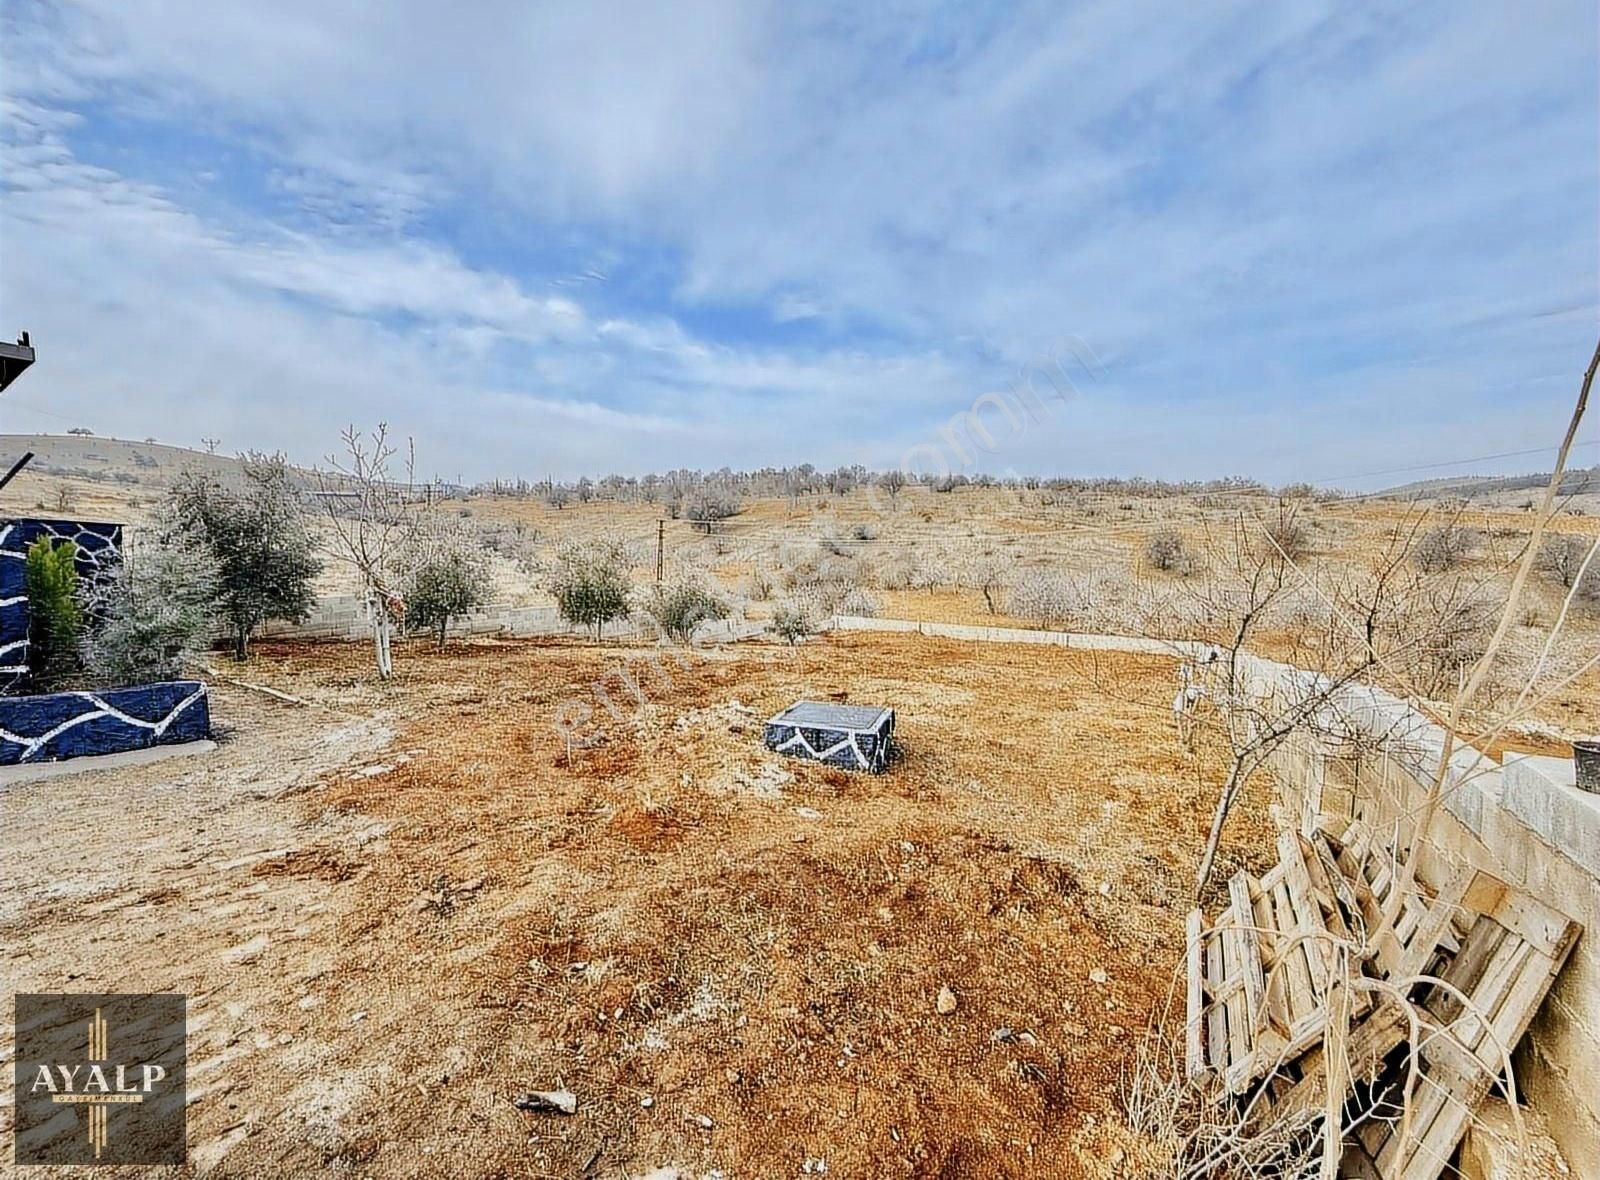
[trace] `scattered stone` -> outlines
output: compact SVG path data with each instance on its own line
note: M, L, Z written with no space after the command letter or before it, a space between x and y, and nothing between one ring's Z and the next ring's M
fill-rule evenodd
M936 1012L941 1015L951 1015L957 1010L958 1002L956 995L948 985L943 985L938 993L936 1001Z
M513 1100L513 1104L519 1109L532 1113L549 1113L565 1115L575 1114L577 1102L576 1095L566 1089L553 1091L539 1091L526 1093Z
M1016 1033L1010 1027L1001 1027L993 1030L991 1034L991 1042L995 1044L1006 1044L1015 1042L1019 1039Z
M828 1170L826 1161L819 1158L807 1158L802 1165L802 1174L821 1175L826 1174Z
M641 1108L646 1109L651 1109L655 1104L654 1096L646 1095L641 1098L640 1103Z
M1109 981L1109 976L1105 970L1097 967L1090 972L1089 977L1091 981L1098 985L1106 985Z
M360 1010L353 1013L351 1017L352 1023L360 1022L366 1019L368 1014L366 1010Z
M701 1114L693 1117L696 1124L700 1129L708 1131L714 1127L714 1121L707 1115Z
M258 960L268 947L271 942L266 934L261 934L224 952L222 958L225 963L236 966L249 964Z
M795 814L802 819L811 820L818 820L822 818L822 813L810 807L805 806L795 807Z

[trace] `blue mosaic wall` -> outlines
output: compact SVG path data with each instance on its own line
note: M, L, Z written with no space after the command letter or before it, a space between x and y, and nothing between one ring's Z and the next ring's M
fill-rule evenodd
M34 696L0 697L0 765L43 762L80 756L106 754L199 740L210 736L207 688L198 681L171 681L103 691L73 691Z
M72 540L76 546L75 562L81 580L92 582L108 576L122 558L122 528L120 524L27 518L0 521L0 692L6 692L26 674L29 622L25 567L27 549L41 536Z

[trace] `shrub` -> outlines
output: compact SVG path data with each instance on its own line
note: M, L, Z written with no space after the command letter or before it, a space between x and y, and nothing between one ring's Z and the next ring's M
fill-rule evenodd
M878 584L885 590L903 590L911 588L916 572L914 560L907 554L902 553L886 557L878 567Z
M798 604L786 603L777 608L769 625L772 632L792 646L813 633L813 629L805 612Z
M1310 553L1309 536L1295 509L1281 505L1275 516L1266 522L1266 537L1261 543L1266 555L1270 560L1281 561L1285 558L1292 562L1299 562Z
M999 608L998 596L1011 570L1011 563L1000 554L985 554L968 561L962 570L959 581L963 587L979 591L983 596L988 613L996 614Z
M192 470L181 474L169 494L165 512L168 523L167 541L204 547L217 567L220 612L233 633L236 659L247 658L249 636L259 624L273 618L297 622L305 618L315 600L313 582L322 565L315 555L316 542L291 483L287 464L282 456L247 455L243 460L242 486L229 488L214 476Z
M629 586L627 557L620 545L607 542L568 543L558 552L550 588L562 617L570 623L592 628L597 639L601 637L605 623L629 616Z
M78 577L75 564L76 546L72 541L40 536L29 546L25 561L25 580L30 622L28 656L30 677L37 687L51 689L65 682L79 669L79 653L83 614L77 597Z
M182 676L185 664L208 648L217 621L220 586L217 565L206 548L192 541L177 540L133 553L95 591L89 607L97 622L80 644L84 666L99 680L116 686L172 679Z
M1172 528L1163 528L1153 532L1147 540L1144 553L1146 562L1153 568L1164 572L1185 573L1190 569L1191 559L1181 533Z
M1572 587L1593 543L1582 537L1570 535L1559 535L1549 538L1542 546L1537 560L1539 568L1568 590ZM1594 596L1600 596L1600 556L1589 563L1590 567L1584 578L1585 585L1580 589L1579 597L1583 597L1593 587Z
M667 587L657 586L643 608L664 635L678 642L688 643L697 627L703 622L722 620L730 614L730 608L727 602L707 589L691 583L680 583Z
M1071 619L1078 609L1080 596L1076 584L1064 576L1035 572L1020 578L1011 587L1008 603L1009 613L1017 617L1048 624L1062 624Z
M1414 684L1427 696L1441 698L1458 688L1462 677L1484 653L1498 617L1494 604L1475 598L1458 585L1416 598L1404 614L1400 642L1405 643L1413 636L1422 635L1428 638L1417 650L1410 669Z
M1440 573L1454 568L1464 561L1478 542L1478 536L1475 532L1451 523L1424 532L1418 539L1412 554L1413 563L1425 573Z
M864 588L857 586L850 586L839 599L836 608L836 613L864 617L876 617L880 608L878 600Z
M445 647L449 623L483 605L488 599L490 576L487 556L483 551L461 547L434 554L416 563L407 577L403 592L407 625L413 628L433 630L440 649Z
M769 571L763 568L754 569L746 580L746 592L749 598L755 601L762 602L769 600L772 595L774 587L773 577Z

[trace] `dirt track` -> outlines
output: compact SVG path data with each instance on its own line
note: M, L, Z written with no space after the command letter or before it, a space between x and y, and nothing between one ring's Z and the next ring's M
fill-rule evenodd
M601 742L568 758L549 718L627 653L619 648L529 643L402 651L396 684L374 687L355 647L269 648L250 674L318 702L305 710L222 689L214 705L229 739L209 757L20 786L0 795L0 815L17 868L0 887L0 930L10 990L179 990L191 995L191 1161L221 1176L337 1169L364 1175L640 1176L675 1167L681 1177L850 1176L1118 1175L1134 1145L1118 1125L1114 1097L1119 1068L1168 984L1210 797L1166 722L1172 671L1166 661L862 634L791 650L748 644L665 665L673 683L645 680L649 706L603 724ZM759 720L795 698L849 690L849 699L896 705L907 759L878 779L775 758L760 749ZM579 1096L575 1117L523 1114L510 1099L561 1085ZM953 1014L934 1010L944 986L958 998Z

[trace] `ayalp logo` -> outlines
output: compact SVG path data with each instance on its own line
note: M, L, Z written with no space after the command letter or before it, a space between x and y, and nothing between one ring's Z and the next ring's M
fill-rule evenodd
M130 1163L134 1164L183 1163L185 1158L186 997L166 994L118 994L96 995L29 994L16 996L15 1109L16 1113L15 1158L18 1164Z

